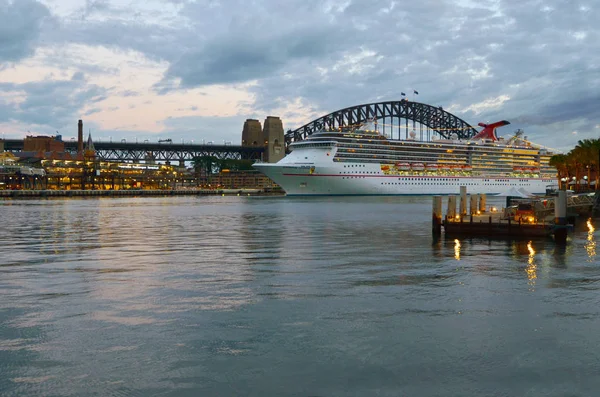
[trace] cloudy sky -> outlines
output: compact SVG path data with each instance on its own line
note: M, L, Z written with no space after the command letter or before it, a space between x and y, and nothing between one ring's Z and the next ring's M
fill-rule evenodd
M76 135L77 119L82 118L95 139L151 140L170 138L176 141L240 141L243 122L246 118L264 119L268 114L282 117L285 129L297 127L315 118L341 108L364 103L401 99L400 92L420 92L413 100L441 106L474 125L481 121L509 120L513 123L498 132L505 136L522 127L532 141L568 151L579 139L600 137L600 3L596 0L405 0L0 0L0 132L7 138L20 138L27 134L55 134L58 130L67 140Z

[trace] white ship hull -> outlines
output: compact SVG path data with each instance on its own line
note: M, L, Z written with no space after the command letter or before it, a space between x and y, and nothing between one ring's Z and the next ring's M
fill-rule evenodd
M550 153L526 142L497 142L494 129L488 131L494 138L470 141L439 140L427 142L408 140L391 141L376 131L367 129L347 131L325 131L313 134L304 141L291 143L291 152L276 164L258 163L253 166L273 180L289 195L300 196L323 195L442 195L457 194L462 186L475 193L500 194L512 188L525 190L534 194L544 194L548 185L555 183L555 170L549 165ZM508 124L504 121L490 125Z
M276 164L259 163L254 166L274 181L290 196L345 195L442 195L457 194L461 186L467 186L468 190L475 193L496 194L505 192L512 187L518 189L522 188L533 194L544 194L547 185L554 183L555 179L533 178L516 178L469 176L423 175L387 175L382 172L379 164L356 164L354 170L349 163L345 169L337 162L330 165L281 163L286 159Z

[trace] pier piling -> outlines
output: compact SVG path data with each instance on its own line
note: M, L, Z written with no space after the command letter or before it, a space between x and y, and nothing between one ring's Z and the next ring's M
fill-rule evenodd
M456 196L449 195L448 198L447 218L452 218L453 220L456 216Z
M471 195L470 198L470 205L469 207L470 215L476 215L478 210L478 195Z
M486 194L479 194L479 210L481 213L485 213L486 211Z
M432 234L435 236L441 236L442 216L442 196L434 196L432 203Z
M467 214L467 187L465 186L460 186L460 206L459 210L461 218Z
M566 244L567 236L567 195L565 190L559 190L558 194L555 198L555 225L554 236L556 243Z

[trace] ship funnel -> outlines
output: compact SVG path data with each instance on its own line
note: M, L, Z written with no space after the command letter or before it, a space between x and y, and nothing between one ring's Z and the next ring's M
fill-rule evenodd
M498 141L498 138L496 134L496 128L502 126L510 124L510 122L504 120L493 123L489 124L481 123L478 124L479 126L484 127L479 133L475 135L472 139L490 139L494 141Z

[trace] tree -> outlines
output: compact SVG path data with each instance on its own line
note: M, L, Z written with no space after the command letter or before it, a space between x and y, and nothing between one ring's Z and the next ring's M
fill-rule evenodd
M199 156L192 159L192 164L197 177L202 176L206 176L208 184L210 184L212 175L217 167L219 163L219 159L214 156Z
M591 183L591 175L592 171L595 171L596 180L595 187L597 189L600 177L600 139L586 139L578 141L577 146L573 150L573 155L578 157L583 166L585 166L587 173L588 183Z
M558 172L558 179L560 184L560 179L564 177L568 178L569 174L567 165L568 163L568 156L564 154L556 154L551 157L549 161L549 165L555 167Z

